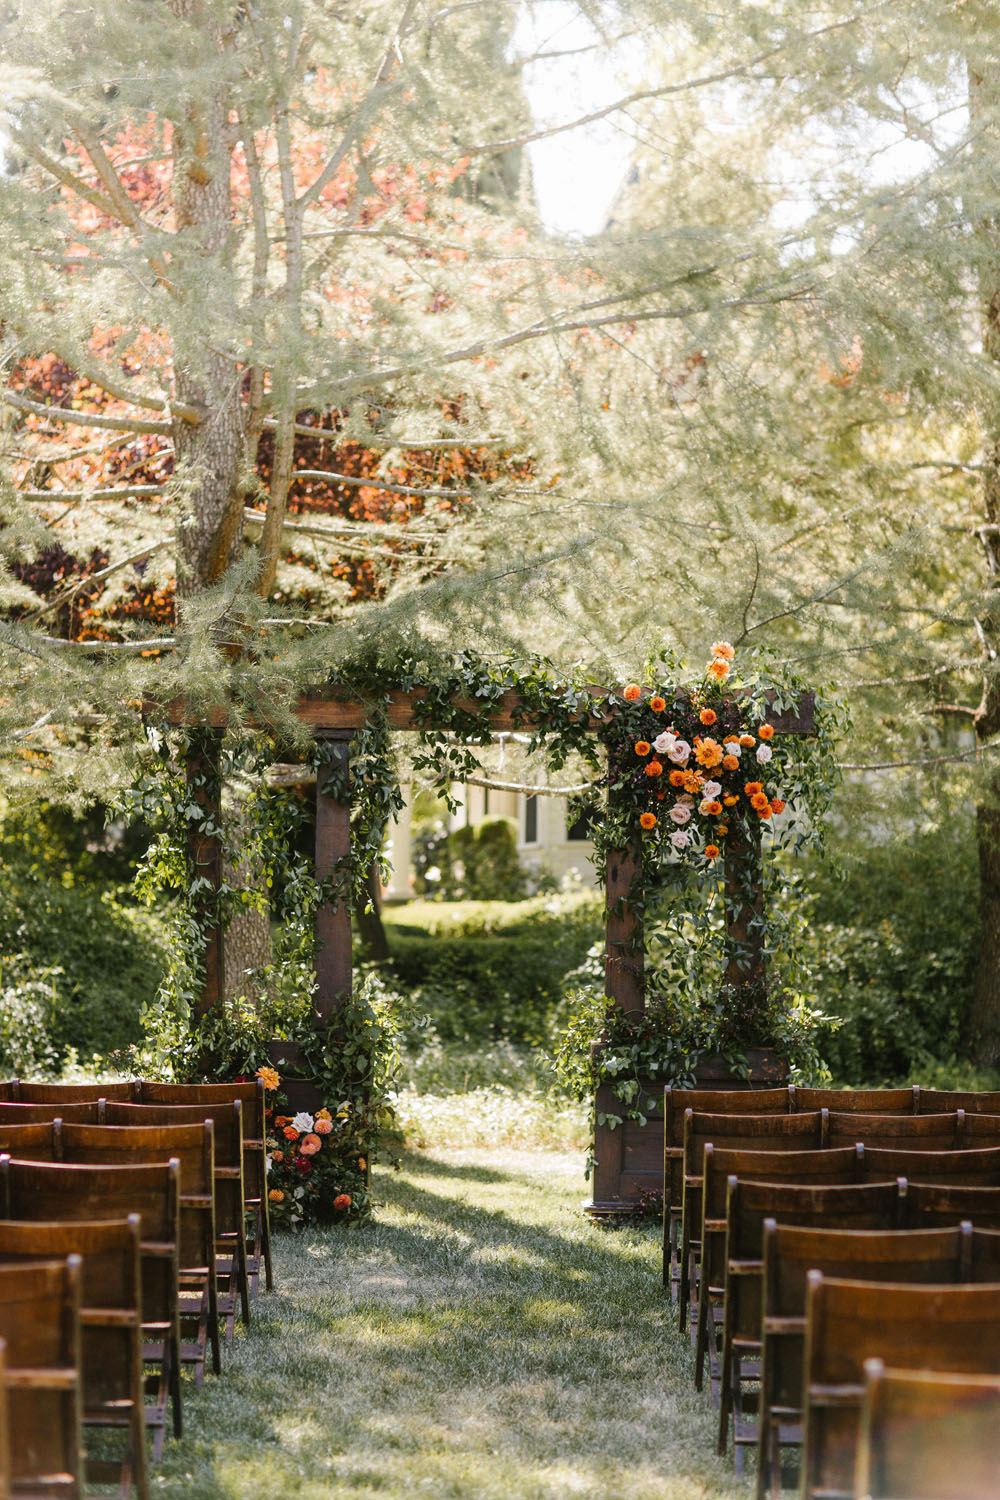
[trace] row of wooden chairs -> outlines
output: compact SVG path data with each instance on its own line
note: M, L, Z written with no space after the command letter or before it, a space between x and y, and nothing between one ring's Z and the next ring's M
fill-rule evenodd
M238 1309L247 1320L261 1269L269 1286L271 1275L264 1154L265 1118L262 1086L143 1086L145 1103L113 1085L72 1086L30 1085L20 1082L0 1086L0 1187L0 1336L6 1340L6 1383L0 1389L0 1494L83 1497L85 1484L113 1483L121 1500L133 1491L148 1500L147 1432L155 1459L161 1451L168 1421L178 1437L182 1429L180 1366L191 1361L199 1381L210 1355L213 1370L220 1369L220 1312L228 1335ZM124 1454L113 1462L82 1459L81 1429L121 1428ZM21 1319L21 1282L46 1286L47 1303ZM29 1422L20 1392L24 1384L43 1393ZM224 1299L217 1297L218 1271L224 1272ZM245 1171L257 1189L255 1202L246 1189ZM253 1134L243 1130L247 1102Z
M882 1416L886 1386L873 1378L863 1414L861 1364L866 1354L907 1367L916 1362L941 1366L946 1394L984 1429L991 1377L1000 1377L1000 1345L989 1319L1000 1314L1000 1148L958 1149L943 1119L913 1133L889 1131L887 1137L941 1150L837 1145L821 1105L820 1118L781 1125L782 1111L734 1122L699 1120L691 1109L682 1148L682 1215L698 1210L696 1229L686 1217L680 1231L691 1253L682 1266L697 1263L696 1373L700 1381L707 1356L719 1391L719 1444L724 1452L731 1427L737 1453L752 1440L759 1446L758 1493L779 1487L779 1450L806 1433L802 1495L808 1499L855 1495L977 1500L997 1492L996 1465L988 1488L982 1488L983 1444L971 1454L979 1479L956 1461L959 1489L885 1489L900 1466ZM970 1356L962 1347L972 1306L981 1312L987 1349ZM920 1337L930 1309L940 1309L944 1332L937 1342ZM669 1201L665 1192L664 1277L668 1275ZM937 1378L923 1373L918 1393L922 1400ZM871 1120L870 1139L880 1140L885 1121ZM854 1295L861 1309L853 1323L846 1311ZM964 1128L956 1110L950 1123L952 1133ZM881 1323L874 1313L883 1299L888 1310ZM758 1394L747 1381L756 1375L763 1381ZM994 1431L990 1451L996 1459L1000 1439ZM906 1424L901 1416L889 1423L895 1432ZM990 1139L991 1124L972 1139Z

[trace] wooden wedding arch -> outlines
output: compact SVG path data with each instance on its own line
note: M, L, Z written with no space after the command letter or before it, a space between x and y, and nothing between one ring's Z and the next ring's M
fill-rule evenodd
M368 721L369 709L361 698L333 685L299 698L295 713L330 750L317 772L315 804L315 877L322 883L350 858L350 742ZM633 895L642 857L637 836L607 858L605 964L606 994L628 1013L644 1009L642 920ZM763 896L758 838L727 841L725 860L728 962L727 983L739 985L764 976ZM659 1186L662 1175L662 1122L652 1115L647 1130L596 1128L592 1211L610 1214L635 1202L644 1188ZM195 871L217 892L223 881L222 813L219 768L226 713L221 709L201 722L208 731L188 755L186 770L191 795L204 809L204 831L192 830L189 851ZM352 929L350 905L343 899L334 904L321 904L316 913L315 986L312 1009L316 1029L334 1026L339 1005L352 991ZM222 1005L225 994L224 925L218 921L204 928L203 987L197 1008L202 1015ZM545 717L508 690L488 710L489 726L496 734L528 728L544 734ZM424 692L420 689L389 691L382 700L388 728L404 731L422 727L417 706ZM776 733L808 736L815 730L815 695L803 693L796 711L771 712L768 717ZM480 724L486 711L481 701L453 699L456 708L475 713ZM177 701L168 710L173 722L193 722ZM594 733L607 721L595 711L583 710ZM615 698L612 690L594 690L594 703ZM332 796L325 789L332 776L344 795Z

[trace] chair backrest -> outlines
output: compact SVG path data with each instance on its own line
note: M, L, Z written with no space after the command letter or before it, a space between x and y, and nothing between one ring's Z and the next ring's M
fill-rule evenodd
M932 1369L947 1373L1000 1375L1000 1285L932 1285L828 1279L819 1270L808 1271L804 1406L805 1447L802 1496L807 1500L836 1491L851 1494L859 1432L864 1360L881 1357L887 1365L904 1369Z
M911 1183L948 1183L971 1186L1000 1186L1000 1146L965 1150L926 1151L891 1148L866 1147L864 1154L864 1173L867 1180L882 1180L903 1176Z
M864 1361L865 1386L855 1478L855 1494L877 1500L995 1500L1000 1472L1000 1377L907 1370L887 1370L881 1358Z
M981 1113L1000 1114L1000 1091L972 1091L925 1089L921 1088L919 1096L919 1108L921 1113L926 1112L930 1113L961 1108L968 1114Z
M98 1123L100 1118L101 1100L81 1103L34 1103L0 1102L0 1126L51 1123L57 1118L79 1123Z
M736 1115L696 1112L689 1109L685 1111L684 1156L684 1171L687 1176L700 1175L705 1145L710 1142L717 1148L779 1152L813 1150L825 1145L826 1114L822 1111L794 1115Z
M978 1228L1000 1229L1000 1186L992 1187L969 1186L944 1183L909 1183L906 1198L906 1225L910 1228L956 1225L963 1221L968 1221Z
M822 1228L832 1225L857 1230L894 1230L906 1224L907 1184L902 1179L889 1183L828 1183L807 1185L754 1180L744 1175L730 1177L728 1182L727 1215L730 1259L762 1259L764 1220L771 1219L780 1225Z
M245 1190L248 1200L263 1200L266 1206L266 1108L264 1084L259 1078L242 1083L212 1084L173 1084L142 1080L139 1085L139 1102L152 1104L197 1105L233 1103L238 1100L242 1105L242 1120L245 1154Z
M795 1085L790 1087L790 1106L793 1111L811 1110L826 1108L833 1112L843 1112L889 1114L909 1114L916 1113L920 1090L912 1087L889 1089L842 1089L802 1087ZM940 1106L946 1110L952 1106Z
M963 1149L966 1145L965 1128L966 1117L963 1111L916 1115L901 1115L831 1111L829 1115L829 1144L834 1145L861 1142L867 1147L931 1151Z
M81 1103L96 1102L99 1098L124 1100L135 1097L137 1086L136 1081L121 1081L73 1084L35 1083L17 1079L14 1101L24 1103Z
M139 1342L141 1310L140 1219L136 1213L118 1220L66 1222L0 1221L0 1267L36 1260L79 1255L81 1263L82 1347L85 1404L89 1409L133 1398L139 1390L141 1346Z
M68 1164L119 1165L164 1163L174 1158L179 1162L182 1199L197 1194L211 1194L214 1186L212 1169L213 1147L213 1127L209 1121L191 1124L138 1126L87 1125L56 1121L53 1130L57 1160Z
M51 1162L54 1158L54 1124L50 1123L0 1125L0 1152L5 1152L22 1160L45 1161Z
M58 1492L71 1497L83 1496L81 1425L80 1258L72 1255L63 1260L0 1266L0 1335L6 1346L13 1493L39 1493L39 1476L60 1476ZM45 1493L57 1492L55 1485Z
M1000 1114L977 1112L964 1112L965 1123L964 1130L965 1138L963 1144L967 1147L977 1148L1000 1143Z

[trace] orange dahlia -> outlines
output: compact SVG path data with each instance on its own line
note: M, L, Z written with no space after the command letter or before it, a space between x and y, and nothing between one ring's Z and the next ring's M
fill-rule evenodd
M717 720L717 714L710 708L706 707L701 710L699 714L700 722L706 726L711 726L715 724Z
M757 732L760 739L767 740L773 737L775 732L774 727L768 723L760 725Z
M714 843L710 843L705 846L705 855L707 859L712 860L716 859L719 855L720 851L718 846Z
M764 807L757 809L758 815L760 819L765 821L770 819L772 816L772 810L770 805L768 802Z
M739 758L732 755L725 755L722 761L722 765L725 770L733 771L739 768Z
M776 798L771 800L771 809L773 814L778 815L784 811L786 804L782 799Z
M638 700L641 696L641 688L639 684L635 683L630 683L625 688L623 694L624 699L630 702Z
M770 803L768 797L763 792L759 792L751 797L751 805L756 811L761 812L766 808L770 815Z
M724 681L730 674L730 667L728 661L722 658L714 657L707 667L707 674L719 681Z
M665 699L659 695L654 695L650 700L650 707L653 711L658 713L663 711L666 706Z
M669 774L669 782L671 786L678 788L685 785L687 773L679 769L674 769Z
M744 734L739 737L739 742L742 747L747 748L753 747L756 743L754 735L749 734Z
M640 740L635 743L635 753L640 756L645 756L649 754L651 747L648 741Z
M763 792L763 783L759 781L749 781L745 783L744 790L747 796L751 797Z
M657 823L656 815L649 811L645 811L640 816L639 822L642 829L648 831L654 828Z
M735 658L735 650L732 645L724 641L712 644L711 649L711 653L713 657L721 658L731 662Z
M723 749L714 739L705 738L696 750L696 758L699 764L709 769L716 767L723 761Z
M723 797L723 802L725 806L730 807L735 806L739 801L739 794L729 794Z
M646 777L654 778L662 775L663 767L660 761L655 758L648 762L644 769Z

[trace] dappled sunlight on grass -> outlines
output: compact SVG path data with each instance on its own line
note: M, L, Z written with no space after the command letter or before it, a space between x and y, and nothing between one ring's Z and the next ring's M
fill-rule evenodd
M277 1242L277 1292L257 1301L252 1329L237 1336L223 1379L209 1382L189 1403L188 1434L167 1449L156 1493L182 1500L236 1500L265 1493L273 1499L421 1495L471 1500L731 1500L749 1494L715 1457L709 1402L691 1388L689 1349L676 1333L660 1287L657 1235L640 1229L604 1230L586 1221L579 1209L586 1190L577 1153L465 1149L410 1155L399 1174L377 1172L378 1222L360 1228L282 1235Z
M586 1149L588 1131L586 1106L567 1100L554 1101L545 1094L493 1084L455 1093L439 1094L402 1090L396 1098L397 1124L409 1145L421 1148L432 1142L439 1146L511 1146Z

